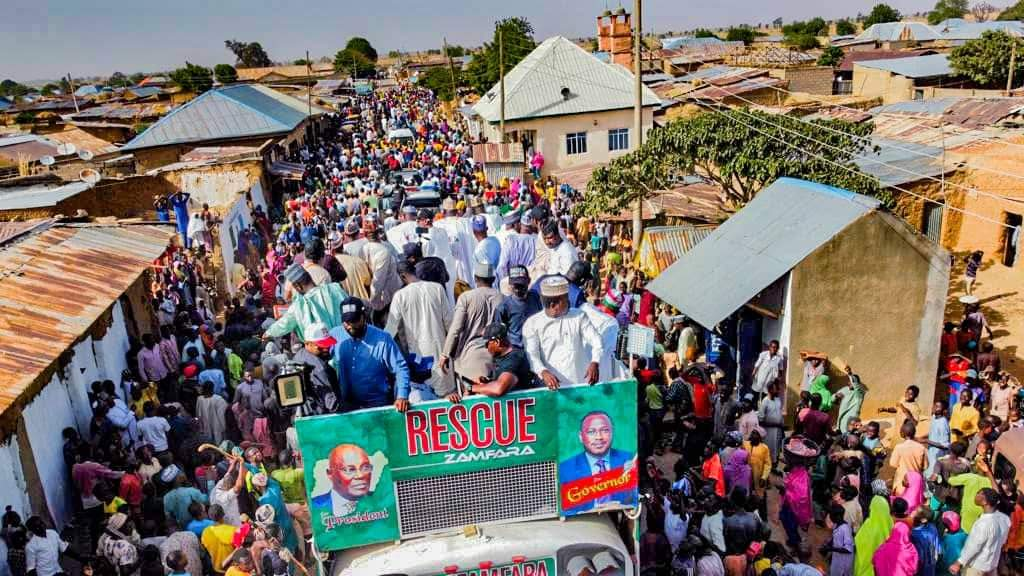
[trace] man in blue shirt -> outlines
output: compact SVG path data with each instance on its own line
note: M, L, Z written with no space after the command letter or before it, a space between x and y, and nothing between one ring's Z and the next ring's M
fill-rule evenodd
M473 256L475 261L487 261L494 269L498 269L501 251L501 245L497 238L487 235L488 226L486 217L481 214L476 214L471 220L471 226L473 234L477 241L477 246Z
M390 380L394 380L395 399L394 406L399 412L405 412L409 405L408 399L411 388L408 366L398 345L387 332L369 324L364 303L358 298L350 297L341 304L343 326L351 338L339 342L334 349L334 360L344 400L352 410L385 406L391 402Z
M530 280L527 269L523 266L514 266L509 271L509 283L513 294L506 296L496 310L495 319L507 327L509 343L516 348L523 350L522 329L526 319L542 310L541 300L537 293L529 290Z

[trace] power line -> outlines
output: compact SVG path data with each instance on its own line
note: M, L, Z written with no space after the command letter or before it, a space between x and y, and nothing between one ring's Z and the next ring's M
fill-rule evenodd
M969 162L963 161L962 164L980 171L984 171L1014 178L1024 180L1024 175L1010 173L995 169L970 164ZM880 146L904 151L914 155L940 160L941 156L935 156L919 151L906 148L891 144L885 144ZM795 93L770 84L757 84L756 86L760 88L769 88L786 94L795 95ZM1024 146L1019 144L1007 141L994 139L989 142L1015 146ZM733 93L731 96L739 99L754 105L758 104ZM842 108L858 112L863 112L865 111L836 105L836 107ZM869 137L853 136L858 138L871 140ZM953 123L945 123L940 126L948 125L955 127ZM809 122L801 118L797 119L803 122ZM826 129L832 130L830 127L822 126ZM925 126L929 128L936 128L931 126ZM926 124L920 124L917 126L923 126Z
M862 175L864 173L818 154L810 153L794 144L733 117L729 116L717 109L707 104L699 103L697 104L704 107L713 112L747 127L803 153L824 161L856 175ZM967 215L1013 230L1018 228L982 215L958 208L931 198L918 194L897 186L889 186L892 188L918 198L960 213Z
M922 174L909 169L865 156L860 156L866 161L898 170L911 175L930 180L946 185L946 180ZM952 182L948 185L970 192L1000 200L1010 200L1008 198ZM797 118L796 120L806 124L823 128L844 135L855 138L864 139L871 142L869 138L861 137L838 130L833 129L829 127ZM785 127L780 124L776 124L768 123L774 126L821 144L841 151L840 149L823 142L804 136L799 132ZM736 111L767 123L767 120L750 114L742 109L736 109ZM753 102L737 96L740 99L753 104ZM931 159L936 157L927 156Z

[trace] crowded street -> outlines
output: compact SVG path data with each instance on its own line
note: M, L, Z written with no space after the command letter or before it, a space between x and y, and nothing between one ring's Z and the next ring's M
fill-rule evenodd
M1020 385L1003 366L977 299L963 298L964 317L943 327L935 401L905 381L861 383L856 362L836 359L843 351L792 351L773 339L757 345L755 358L738 358L736 325L704 326L650 291L628 223L582 215L582 191L540 172L545 160L539 151L523 150L532 168L521 177L488 180L463 117L444 110L431 91L406 81L352 97L325 116L315 135L280 159L302 173L273 187L235 240L226 292L213 278L214 229L229 226L219 213L189 204L187 188L157 200L158 219L176 224L177 235L150 273L147 296L160 328L140 336L120 378L90 382L88 434L64 428L63 460L74 496L70 523L59 533L39 516L23 517L8 505L3 525L4 576L50 576L62 572L96 576L341 575L326 544L361 522L360 544L396 542L378 521L394 521L393 503L370 508L385 462L394 474L402 535L426 533L408 527L415 497L403 491L418 463L338 437L322 448L317 436L354 431L376 439L373 418L407 427L409 455L440 453L473 444L492 460L525 455L538 428L571 419L569 436L585 448L576 459L558 457L558 482L600 476L600 495L583 501L566 500L554 511L529 510L495 518L525 520L598 512L625 553L557 557L559 575L887 576L1024 574L1024 496L1017 484L1022 446L1000 438L1021 439ZM423 550L446 573L489 574L490 562L450 562L435 547ZM465 480L443 506L457 510L483 480ZM864 397L897 388L900 401L868 412ZM637 406L635 436L620 427L616 406ZM585 404L599 390L610 395L610 408ZM650 334L647 350L633 336ZM804 373L785 375L795 361Z

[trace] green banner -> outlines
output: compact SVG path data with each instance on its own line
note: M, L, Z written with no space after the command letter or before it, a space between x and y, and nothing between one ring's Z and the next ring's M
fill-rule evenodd
M637 397L635 381L564 387L556 391L534 390L513 393L499 398L474 396L455 404L442 400L415 405L404 414L388 408L298 419L295 424L304 463L307 493L317 548L327 551L401 539L394 482L498 469L540 462L557 462L560 514L567 516L608 508L632 507L636 505Z

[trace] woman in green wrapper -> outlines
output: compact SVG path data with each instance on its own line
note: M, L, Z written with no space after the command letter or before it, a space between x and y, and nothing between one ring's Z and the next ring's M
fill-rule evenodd
M869 508L870 514L857 532L854 541L855 562L854 567L854 576L875 576L872 561L875 552L889 537L893 527L887 496L888 491L885 486L884 481L877 480L871 484L875 494L871 500Z

